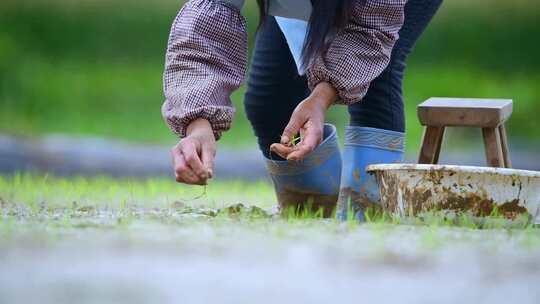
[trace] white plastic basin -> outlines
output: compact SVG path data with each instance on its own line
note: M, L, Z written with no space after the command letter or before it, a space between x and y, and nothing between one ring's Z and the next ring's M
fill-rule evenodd
M443 210L451 210L461 212L471 212L476 216L483 216L497 213L511 219L526 213L533 217L534 224L540 224L540 172L510 169L464 166L439 165L393 164L380 164L367 167L368 172L375 175L380 189L382 206L387 211L407 216L413 216L421 212Z

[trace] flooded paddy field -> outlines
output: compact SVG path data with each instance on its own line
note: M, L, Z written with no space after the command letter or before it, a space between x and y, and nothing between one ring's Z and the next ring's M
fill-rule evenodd
M283 219L273 213L274 196L267 183L216 182L205 189L180 186L165 180L64 179L23 175L0 178L0 303L318 303L341 302L414 303L540 303L540 230L533 226L496 221L481 227L473 221L463 220L450 222L436 216L404 221L375 221L361 225L304 217Z

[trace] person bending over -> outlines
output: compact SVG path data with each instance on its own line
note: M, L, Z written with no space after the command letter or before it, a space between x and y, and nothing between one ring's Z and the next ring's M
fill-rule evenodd
M405 128L402 83L407 58L415 43L438 9L443 0L258 0L261 16L244 102L245 108L274 184L280 208L322 208L328 217L337 206L337 216L344 220L349 212L362 221L365 208L380 201L376 183L365 171L366 166L375 163L394 163L402 160ZM181 138L172 151L176 180L181 183L203 185L212 177L217 139L230 128L234 112L229 95L243 84L247 68L247 36L245 19L240 12L245 0L190 0L183 6L174 21L168 43L164 76L165 101L162 107L162 113L170 129ZM325 114L330 107L339 104L348 106L351 121L346 129L343 155L339 150L335 127L325 123Z

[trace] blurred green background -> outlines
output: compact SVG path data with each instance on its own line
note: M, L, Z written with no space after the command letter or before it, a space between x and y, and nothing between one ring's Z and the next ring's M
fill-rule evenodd
M0 132L25 136L37 136L47 133L100 136L138 142L171 143L176 140L163 123L160 113L162 98L162 73L166 43L171 23L183 1L159 0L145 2L132 0L3 0L0 4ZM405 82L405 93L407 109L409 151L416 151L421 137L421 129L416 118L416 105L431 96L514 98L514 114L509 125L510 140L534 147L540 146L539 118L540 112L540 12L538 0L447 0L419 43L410 60ZM255 140L244 114L242 104L242 89L233 96L238 111L232 130L223 137L222 145L232 147L253 147ZM254 1L249 1L244 13L248 20L252 42L258 18ZM328 118L342 126L348 121L345 107L334 107ZM479 141L480 137L468 136L473 141Z

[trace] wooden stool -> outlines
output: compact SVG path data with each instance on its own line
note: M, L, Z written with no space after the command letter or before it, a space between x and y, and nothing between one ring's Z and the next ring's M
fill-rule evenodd
M502 167L511 168L511 163L508 149L506 132L504 124L507 119L511 116L512 110L512 100L494 99L437 98L436 98L431 98L418 106L418 115L420 122L425 128L423 140L418 162L421 164L437 164L438 162L444 132L446 127L477 127L482 129L486 155L488 165L492 167Z

